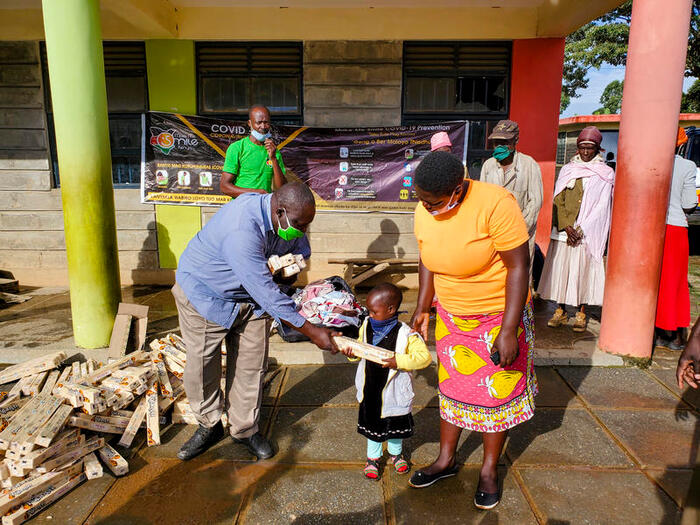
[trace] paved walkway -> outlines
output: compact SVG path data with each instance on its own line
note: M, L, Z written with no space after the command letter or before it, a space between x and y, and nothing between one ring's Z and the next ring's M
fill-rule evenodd
M679 392L673 377L678 354L657 350L649 370L623 367L539 366L537 371L540 387L535 418L512 431L502 461L503 502L491 512L477 511L472 504L482 453L478 435L465 433L460 443L458 460L463 466L457 476L420 491L407 486L407 478L386 470L378 483L362 477L366 441L355 432L357 412L353 382L354 368L339 358L329 365L284 366L266 390L261 417L264 429L279 451L272 460L258 462L241 446L226 439L203 456L185 464L174 455L195 428L179 425L164 430L162 447L136 447L129 459L132 472L119 480L106 473L102 479L88 481L35 518L32 522L57 524L246 523L250 524L441 523L640 524L677 523L686 497L700 436L700 391ZM23 290L33 295L31 301L0 310L0 362L19 360L56 349L73 348L68 294L66 289ZM439 416L436 401L437 375L433 366L416 374L415 435L405 443L414 469L430 463L437 454ZM586 334L574 335L570 328L546 329L550 306L537 303L537 347L541 363L557 363L550 355L568 356L594 348L599 324L593 319ZM150 305L149 338L178 328L176 313L168 288L125 287L122 300ZM693 318L697 316L700 276L697 263L691 267ZM414 296L409 293L403 308L410 310ZM277 342L278 351L293 347Z
M262 420L266 432L279 451L272 460L256 462L243 447L227 439L202 456L185 464L174 456L195 427L173 425L163 434L163 446L139 449L130 460L131 474L117 480L110 476L87 482L33 520L37 523L145 524L156 523L271 523L518 523L589 523L640 524L677 523L687 490L700 433L700 395L693 391L682 395L673 384L674 355L661 353L648 371L631 368L546 367L537 369L541 392L535 417L512 432L502 459L503 501L491 512L478 511L471 505L482 454L478 435L464 433L459 449L459 463L464 464L458 476L422 490L409 488L406 476L385 470L379 483L362 478L365 442L355 431L357 413L353 388L354 365L284 366L265 392ZM433 368L419 372L416 381L415 434L406 444L414 469L431 462L438 452L438 412L435 393L436 376Z

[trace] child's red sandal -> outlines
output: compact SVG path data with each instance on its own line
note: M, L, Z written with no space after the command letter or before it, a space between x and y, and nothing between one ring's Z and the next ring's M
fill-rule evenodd
M380 479L379 468L379 458L374 459L368 458L365 466L363 470L364 476L369 479L376 480Z
M403 474L409 472L410 468L407 462L403 457L402 454L399 454L394 456L390 456L390 461L394 466L396 473Z

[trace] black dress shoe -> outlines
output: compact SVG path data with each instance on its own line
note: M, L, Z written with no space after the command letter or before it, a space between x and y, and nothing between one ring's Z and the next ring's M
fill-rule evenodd
M478 490L475 494L474 501L474 505L478 508L484 510L488 510L493 508L499 504L500 500L500 495L498 492L494 493L488 493Z
M183 445L177 455L180 460L189 460L199 455L204 452L219 441L224 437L224 429L220 420L212 427L208 428L200 425L193 436Z
M411 487L420 488L428 487L437 481L444 478L456 475L458 471L458 467L456 466L449 467L437 473L431 475L421 471L416 471L411 477L408 483Z
M244 444L248 449L249 451L260 459L266 459L271 458L274 454L271 444L263 435L258 432L247 438L240 439L236 438L232 438L235 442Z

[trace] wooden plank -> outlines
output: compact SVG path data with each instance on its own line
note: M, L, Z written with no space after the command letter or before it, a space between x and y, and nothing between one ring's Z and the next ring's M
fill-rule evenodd
M65 431L56 437L56 442L47 447L35 450L23 456L20 460L23 466L35 468L51 457L62 453L66 450L80 445L82 443L79 429L74 428Z
M40 392L47 395L51 394L58 380L60 373L58 370L52 370L48 375Z
M38 446L48 447L56 437L64 426L73 411L73 407L67 405L63 405L59 407L38 432L35 441Z
M123 433L119 443L120 446L126 447L130 447L132 442L146 415L147 409L147 401L145 397L140 400L140 401L136 409L131 417L127 426Z
M35 501L31 500L23 505L22 508L11 514L2 517L2 525L18 525L30 519L36 515L54 502L62 497L79 484L86 479L85 472L72 477L67 481L61 485L56 487Z
M401 264L411 265L414 264L418 264L420 258L416 257L392 258L378 258L356 257L346 257L342 258L328 258L328 264L346 264L350 263L360 265L375 265L380 263Z
M356 357L360 357L382 365L384 360L394 356L394 352L389 351L379 347L365 343L360 342L350 338L342 336L334 336L333 339L337 346L341 350L346 349L350 349Z
M72 477L80 473L83 467L82 463L78 462L67 469L60 471L49 472L45 474L20 482L7 492L0 497L0 515L5 514L13 508L23 504L41 491L46 487L52 485L61 484Z
M129 466L127 461L113 448L108 444L106 444L98 450L98 454L105 464L112 472L116 476L121 476L127 474L129 471Z
M347 283L353 288L357 285L389 268L391 266L390 263L384 262L378 264L374 266L354 277Z
M90 453L103 447L105 442L103 438L94 437L86 442L84 445L72 448L67 451L63 454L54 458L48 460L37 467L38 472L43 473L50 471L65 464L79 459Z
M93 479L99 478L103 476L103 469L102 465L97 458L96 454L94 452L87 455L84 459L84 467L86 476L88 480Z
M44 356L40 357L15 365L9 367L0 372L0 384L3 384L18 380L23 377L55 368L66 358L65 352L57 352Z
M99 422L78 416L73 416L68 419L68 424L75 427L93 431L96 432L118 434L122 434L124 430L124 427L116 426L106 423Z
M150 446L160 445L161 442L160 437L159 412L158 397L158 386L157 381L153 381L149 386L145 396L146 402L147 437L147 445Z
M162 396L170 398L173 396L173 393L168 374L163 359L162 353L158 352L151 352L150 354L153 365L158 375L158 383L160 387L160 392Z

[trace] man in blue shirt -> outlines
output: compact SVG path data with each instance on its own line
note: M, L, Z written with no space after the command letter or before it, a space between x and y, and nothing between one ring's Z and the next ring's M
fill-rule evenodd
M221 439L225 433L220 418L226 409L232 438L244 444L257 456L264 459L273 456L272 447L259 431L258 422L262 397L262 385L267 363L271 318L296 328L321 349L338 352L331 339L334 332L311 324L297 312L293 301L280 290L268 268L267 261L270 256L292 253L310 257L310 246L304 233L316 214L313 193L303 183L288 183L272 194L244 194L224 206L190 242L180 258L173 291L178 311L181 332L187 348L187 358L184 375L184 387L192 409L199 423L199 429L177 454L180 459L187 460L199 455ZM225 391L221 393L221 343L225 338L227 347L227 373Z

